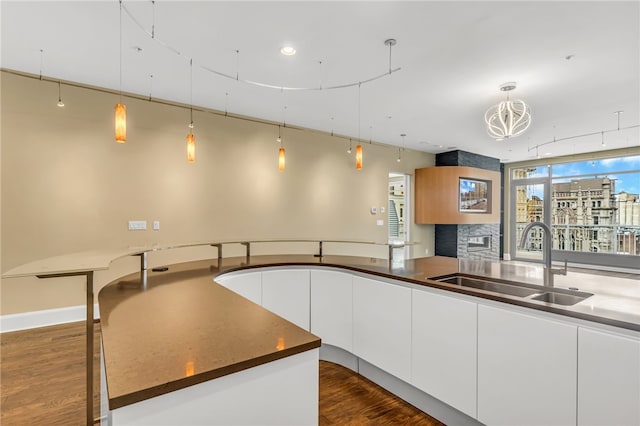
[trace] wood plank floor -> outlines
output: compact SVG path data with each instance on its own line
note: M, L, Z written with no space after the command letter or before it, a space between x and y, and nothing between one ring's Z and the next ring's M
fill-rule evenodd
M29 330L0 334L0 424L4 426L73 425L84 425L85 402L84 353L84 323L72 323ZM354 372L332 363L320 361L320 386L319 425L443 425L436 420ZM97 323L94 350L95 372L94 376L95 390L94 407L95 417L99 416L99 347L100 327Z

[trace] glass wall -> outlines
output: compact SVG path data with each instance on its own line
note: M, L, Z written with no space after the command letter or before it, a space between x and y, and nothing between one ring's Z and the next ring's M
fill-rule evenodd
M636 267L640 261L640 232L640 155L565 163L560 163L534 167L511 169L511 222L514 230L511 244L513 257L523 259L539 259L542 245L541 234L532 233L523 249L517 249L522 229L529 222L542 221L551 227L553 238L552 247L554 260L567 259L574 262L605 265L612 264L611 255L621 260L612 263Z

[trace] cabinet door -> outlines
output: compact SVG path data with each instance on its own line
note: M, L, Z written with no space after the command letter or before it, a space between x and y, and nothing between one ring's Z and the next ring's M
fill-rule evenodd
M477 304L420 290L413 289L412 294L412 384L416 387L472 417L476 418L477 331Z
M608 333L583 328L579 328L578 337L578 425L640 425L640 341Z
M289 270L282 270L266 271L262 272L262 306L267 309L303 328L308 331L310 319L310 271L301 269L291 269Z
M487 306L478 305L478 420L489 425L567 425L576 424L577 342L577 327L539 317Z
M327 271L311 270L311 318L310 331L321 338L323 342L353 352L353 333L352 278L350 274L333 271Z
M354 333L354 353L361 358L395 376L410 383L411 349L411 289L404 287L359 277L353 277Z
M214 279L214 281L223 286L248 299L257 304L262 304L261 272L243 272L235 274L223 275Z

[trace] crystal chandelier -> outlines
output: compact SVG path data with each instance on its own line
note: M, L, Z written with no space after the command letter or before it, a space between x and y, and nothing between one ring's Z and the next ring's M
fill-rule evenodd
M520 136L531 125L531 112L529 107L521 100L517 100L511 101L507 93L507 100L502 102L488 109L485 114L485 121L487 125L487 131L490 136L498 141L512 137ZM516 88L516 82L508 82L500 85L500 90L508 92Z

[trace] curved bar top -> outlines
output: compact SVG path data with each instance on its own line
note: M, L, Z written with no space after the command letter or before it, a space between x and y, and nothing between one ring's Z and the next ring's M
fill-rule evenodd
M637 331L640 331L640 311L636 309L640 300L632 299L629 311L619 310L609 304L597 305L597 295L592 297L596 303L565 306L498 295L426 279L457 272L473 273L500 278L519 278L527 282L526 273L518 266L478 261L459 261L453 258L435 257L413 259L391 263L385 259L345 256L281 255L260 256L224 258L220 265L215 259L169 265L166 272L149 271L146 289L141 285L138 274L131 274L104 287L99 293L103 346L110 408L113 409L321 346L319 338L223 287L212 283L212 277L233 271L265 267L331 267L455 292Z
M122 248L97 249L82 251L41 259L17 266L2 274L2 278L15 278L19 277L56 275L92 271L107 270L113 261L130 256L136 256L159 251L202 246L215 246L220 250L223 245L237 244L246 245L256 243L319 243L321 248L322 243L332 243L357 244L379 246L386 246L393 248L408 246L417 244L413 242L396 243L392 242L379 242L360 240L303 239L275 239L253 240L248 239L244 240L217 240L194 242L157 244L142 246L133 246Z

